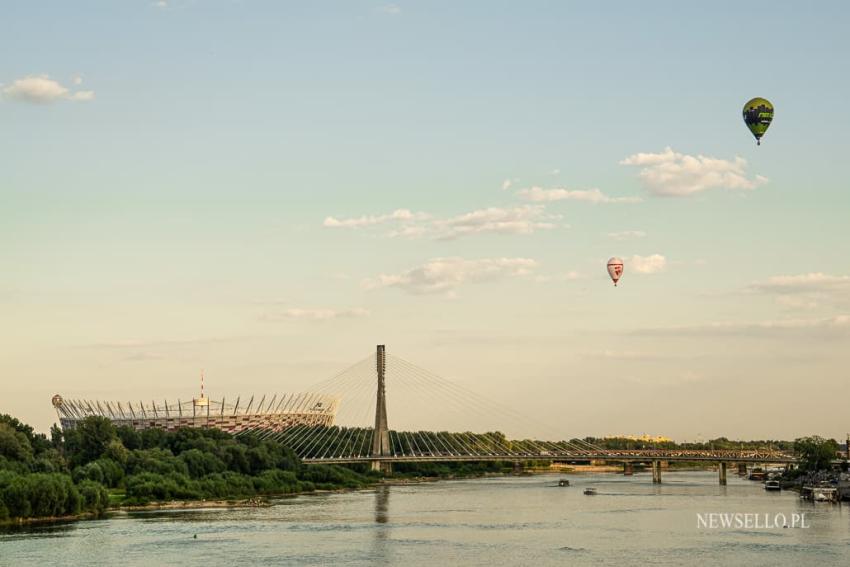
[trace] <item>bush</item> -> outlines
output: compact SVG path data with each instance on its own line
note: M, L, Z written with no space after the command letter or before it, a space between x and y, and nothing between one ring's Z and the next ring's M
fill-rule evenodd
M158 448L136 450L131 452L127 462L126 471L129 474L137 474L145 472L155 473L161 475L166 475L170 473L180 473L186 475L188 474L188 469L184 461L174 456L168 449Z
M82 506L84 510L92 512L98 515L103 515L109 504L109 495L107 490L102 484L88 480L84 480L77 486L82 500Z
M103 484L104 482L104 474L102 469L97 462L91 462L83 466L77 467L73 470L72 475L74 482L79 483L84 480L88 480Z
M226 468L225 463L214 454L206 452L194 448L181 453L179 457L185 464L189 475L193 478L199 478L214 473L223 472Z
M4 457L12 461L23 462L29 462L33 456L33 451L28 439L24 433L17 431L11 426L5 423L0 422L0 457Z
M6 510L8 517L15 518L40 517L50 517L79 514L81 507L81 500L79 492L72 482L70 477L64 474L54 474L38 473L26 475L16 475L6 472L0 478L0 498Z
M124 468L117 462L109 458L102 458L92 463L99 466L103 474L103 479L102 484L111 488L115 488L121 485L124 479Z
M135 504L145 504L151 501L183 500L200 499L203 495L199 485L185 474L177 473L170 473L166 475L147 472L131 476L126 479L126 493L128 501Z

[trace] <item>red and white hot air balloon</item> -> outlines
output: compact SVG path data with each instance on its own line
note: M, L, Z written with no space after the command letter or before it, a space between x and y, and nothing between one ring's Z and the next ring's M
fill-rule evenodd
M622 259L615 257L613 257L608 260L607 266L607 270L615 286L617 286L617 283L622 275L624 265Z

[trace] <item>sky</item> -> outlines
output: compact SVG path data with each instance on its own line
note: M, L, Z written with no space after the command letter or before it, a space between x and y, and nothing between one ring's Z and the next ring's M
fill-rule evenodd
M787 439L813 434L842 438L850 429L846 369L850 359L850 202L843 167L848 151L850 78L839 70L850 54L847 3L745 5L735 2L302 2L141 0L120 2L14 2L3 5L0 29L0 408L45 432L56 419L50 396L115 400L187 399L197 393L201 368L211 397L303 390L371 354L376 345L532 419L508 434L542 435L538 422L567 437L646 433L690 441L717 437ZM439 427L434 409L415 401L394 408L392 375L387 376L390 427ZM775 120L758 148L741 119L742 104L757 95L773 101ZM624 259L626 273L615 289L604 268L612 255ZM468 430L492 427L470 413Z

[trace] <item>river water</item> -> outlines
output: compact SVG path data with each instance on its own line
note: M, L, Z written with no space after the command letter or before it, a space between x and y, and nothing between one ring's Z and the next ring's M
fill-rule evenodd
M449 567L455 565L699 565L724 563L739 565L850 565L850 507L830 504L801 502L794 492L766 493L761 484L730 476L728 486L718 486L716 472L664 472L662 485L653 485L647 473L628 477L612 474L570 475L571 487L557 488L558 475L477 479L379 487L375 490L302 496L279 500L274 507L117 513L107 519L0 532L0 566L72 566L248 565L389 565ZM698 525L698 515L713 513L757 514L759 523L783 513L790 523L793 514L805 514L805 528L710 528ZM596 487L597 496L583 495L584 487Z

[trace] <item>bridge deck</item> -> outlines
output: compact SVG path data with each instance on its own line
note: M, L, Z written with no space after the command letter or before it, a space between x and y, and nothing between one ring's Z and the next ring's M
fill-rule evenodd
M763 464L793 464L798 461L795 457L783 454L729 452L725 453L677 453L655 452L638 453L634 452L625 453L611 452L567 455L519 454L470 455L457 454L427 455L363 456L336 458L303 459L304 464L347 464L380 462L393 463L416 462L459 462L504 461L539 461L574 462L600 461L623 462L644 462L659 461L682 462L729 462Z

